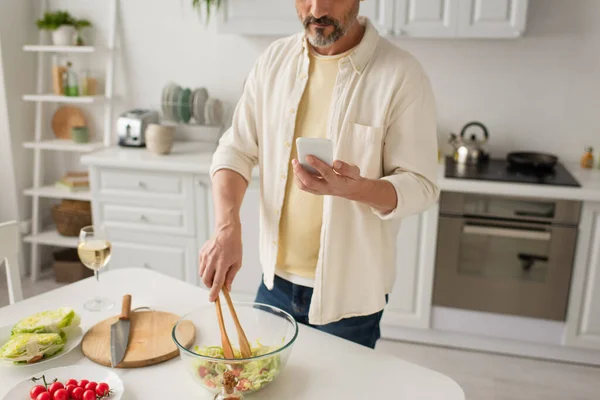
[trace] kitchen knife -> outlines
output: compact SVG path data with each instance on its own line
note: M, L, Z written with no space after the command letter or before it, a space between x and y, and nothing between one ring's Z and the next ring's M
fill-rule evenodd
M116 367L123 359L126 352L129 341L130 333L130 322L131 300L131 295L126 294L123 298L122 307L122 311L117 322L111 325L110 330L111 367Z

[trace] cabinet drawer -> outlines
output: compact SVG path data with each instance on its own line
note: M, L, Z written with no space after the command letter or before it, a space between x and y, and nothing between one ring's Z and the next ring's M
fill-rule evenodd
M186 216L185 210L179 209L173 209L142 207L110 203L100 203L100 210L102 222L108 227L113 227L146 231L151 232L159 232L179 234L194 234L194 225L189 221L193 221L192 216Z
M102 195L136 195L163 197L173 197L177 198L186 197L191 191L192 182L191 178L185 175L154 172L147 172L132 170L101 169L99 172L99 190Z
M186 248L182 247L165 247L152 244L144 244L132 243L121 241L114 241L112 244L112 253L108 268L145 268L153 270L181 280L185 280L186 274Z

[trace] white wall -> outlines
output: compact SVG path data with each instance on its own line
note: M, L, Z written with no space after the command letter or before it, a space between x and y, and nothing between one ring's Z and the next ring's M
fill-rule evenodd
M0 97L0 134L0 155L1 159L0 164L0 220L17 219L23 220L30 215L29 201L21 196L22 190L30 186L32 181L32 155L30 151L23 149L22 142L33 139L33 109L31 105L23 104L21 94L33 91L33 82L35 67L34 63L35 59L31 54L26 54L22 51L22 47L25 43L30 42L35 31L32 22L33 15L32 0L0 0L0 43L1 49L0 60L1 64L0 69Z
M596 116L600 111L600 0L531 0L528 27L525 38L515 40L396 40L398 44L410 50L420 59L431 76L439 105L440 136L445 140L448 132L459 130L466 122L476 119L487 124L491 132L490 147L498 157L507 151L526 148L553 152L564 158L579 159L585 145L594 145L600 151L600 130ZM216 35L214 25L206 28L190 8L191 0L170 1L160 0L121 0L122 57L119 62L117 92L123 97L119 104L119 110L135 106L158 107L162 87L170 80L189 86L207 86L210 92L226 100L235 101L239 95L243 81L253 62L272 39ZM79 14L94 19L98 24L100 38L105 37L106 6L104 2L90 0L78 1L57 0L51 3L65 5ZM293 0L287 0L293 8Z

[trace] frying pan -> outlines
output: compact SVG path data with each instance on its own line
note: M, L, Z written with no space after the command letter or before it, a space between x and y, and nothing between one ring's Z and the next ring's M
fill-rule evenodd
M550 154L533 152L512 152L507 155L507 159L509 166L518 169L550 170L552 170L558 161L558 157Z

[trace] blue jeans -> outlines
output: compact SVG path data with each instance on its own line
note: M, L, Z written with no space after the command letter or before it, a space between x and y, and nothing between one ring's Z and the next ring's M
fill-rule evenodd
M308 313L313 292L312 288L296 285L275 275L274 287L272 291L268 290L264 283L260 285L256 298L256 302L270 305L281 309L287 312L298 322L312 327L319 330L351 341L364 346L374 349L377 341L380 337L380 321L384 310L377 313L365 316L347 318L342 320L324 325L311 325L308 321ZM388 300L388 296L386 294L386 304Z

